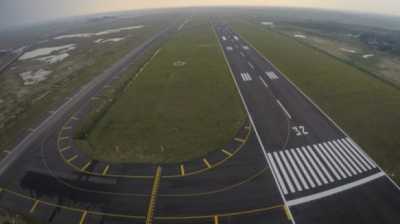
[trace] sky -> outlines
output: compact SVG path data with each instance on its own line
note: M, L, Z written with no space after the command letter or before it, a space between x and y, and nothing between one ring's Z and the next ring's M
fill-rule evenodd
M150 8L189 6L215 6L230 5L271 6L284 6L320 8L344 10L367 12L396 15L400 16L400 0L0 0L0 29L11 26L44 21L65 17L103 12L137 9Z

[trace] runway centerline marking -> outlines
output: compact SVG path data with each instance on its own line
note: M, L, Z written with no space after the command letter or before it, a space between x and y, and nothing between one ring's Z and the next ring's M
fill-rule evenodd
M285 113L288 118L291 119L292 119L292 117L288 111L279 100L276 100L276 101L281 108Z
M259 76L260 81L261 81L266 88L270 88L269 87L268 85L262 77L263 76Z

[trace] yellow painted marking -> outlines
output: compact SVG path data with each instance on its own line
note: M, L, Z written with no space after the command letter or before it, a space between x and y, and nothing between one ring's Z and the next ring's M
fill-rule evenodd
M78 158L78 155L76 155L67 160L67 162L71 162L77 158Z
M251 127L250 125L246 126L245 125L245 129L249 130Z
M63 136L65 137L60 137L59 140L64 140L69 139L69 136Z
M159 166L158 165L154 178L149 204L147 212L146 220L146 224L152 224L153 222L154 211L156 203L156 200L160 182L161 176L161 172L162 168Z
M218 216L214 216L214 224L219 224L219 217Z
M79 224L81 224L85 223L85 220L88 212L86 211L84 211L80 219L80 220Z
M232 156L233 154L223 149L221 151L228 156Z
M72 129L73 128L69 126L65 126L61 129L66 130Z
M71 119L74 120L78 120L78 118L74 116L72 116Z
M60 152L63 152L71 148L71 146L67 146L61 149L60 148Z
M92 161L90 161L86 163L81 169L81 171L84 171L91 165Z
M40 201L38 200L36 200L31 208L29 212L31 213L35 213L34 212L38 205Z
M293 217L288 207L286 206L282 207L284 208L284 211L289 221L293 220Z
M234 140L238 142L245 143L245 139L238 138L234 138Z
M110 167L110 165L107 165L104 169L102 173L103 177L104 176L107 174Z
M184 165L180 165L180 168L181 176L184 176L185 174L185 172Z
M203 158L203 163L209 168L213 167L211 165L206 158Z

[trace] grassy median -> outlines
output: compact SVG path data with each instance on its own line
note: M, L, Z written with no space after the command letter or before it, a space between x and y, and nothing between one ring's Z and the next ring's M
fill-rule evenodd
M361 71L354 67L339 61L317 50L304 45L291 38L259 26L255 24L249 24L238 21L233 23L233 28L249 41L267 57L309 96L359 143L384 169L398 181L400 180L396 175L400 175L400 149L399 129L400 125L400 90L381 81Z
M119 162L162 163L179 162L199 157L211 151L223 147L233 136L244 120L245 115L241 102L211 26L208 24L208 20L201 18L195 18L184 26L184 28L171 38L138 76L132 84L127 87L108 111L88 134L86 139L90 146L83 148L95 158L108 161Z

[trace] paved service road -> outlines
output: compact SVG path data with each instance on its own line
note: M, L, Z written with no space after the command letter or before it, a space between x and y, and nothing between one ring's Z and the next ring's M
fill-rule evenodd
M273 173L283 199L292 213L295 222L307 224L316 223L398 223L400 218L400 192L398 187L358 145L289 80L267 59L238 34L225 24L217 23L215 29L227 60L255 131L259 142L263 149L265 157Z

